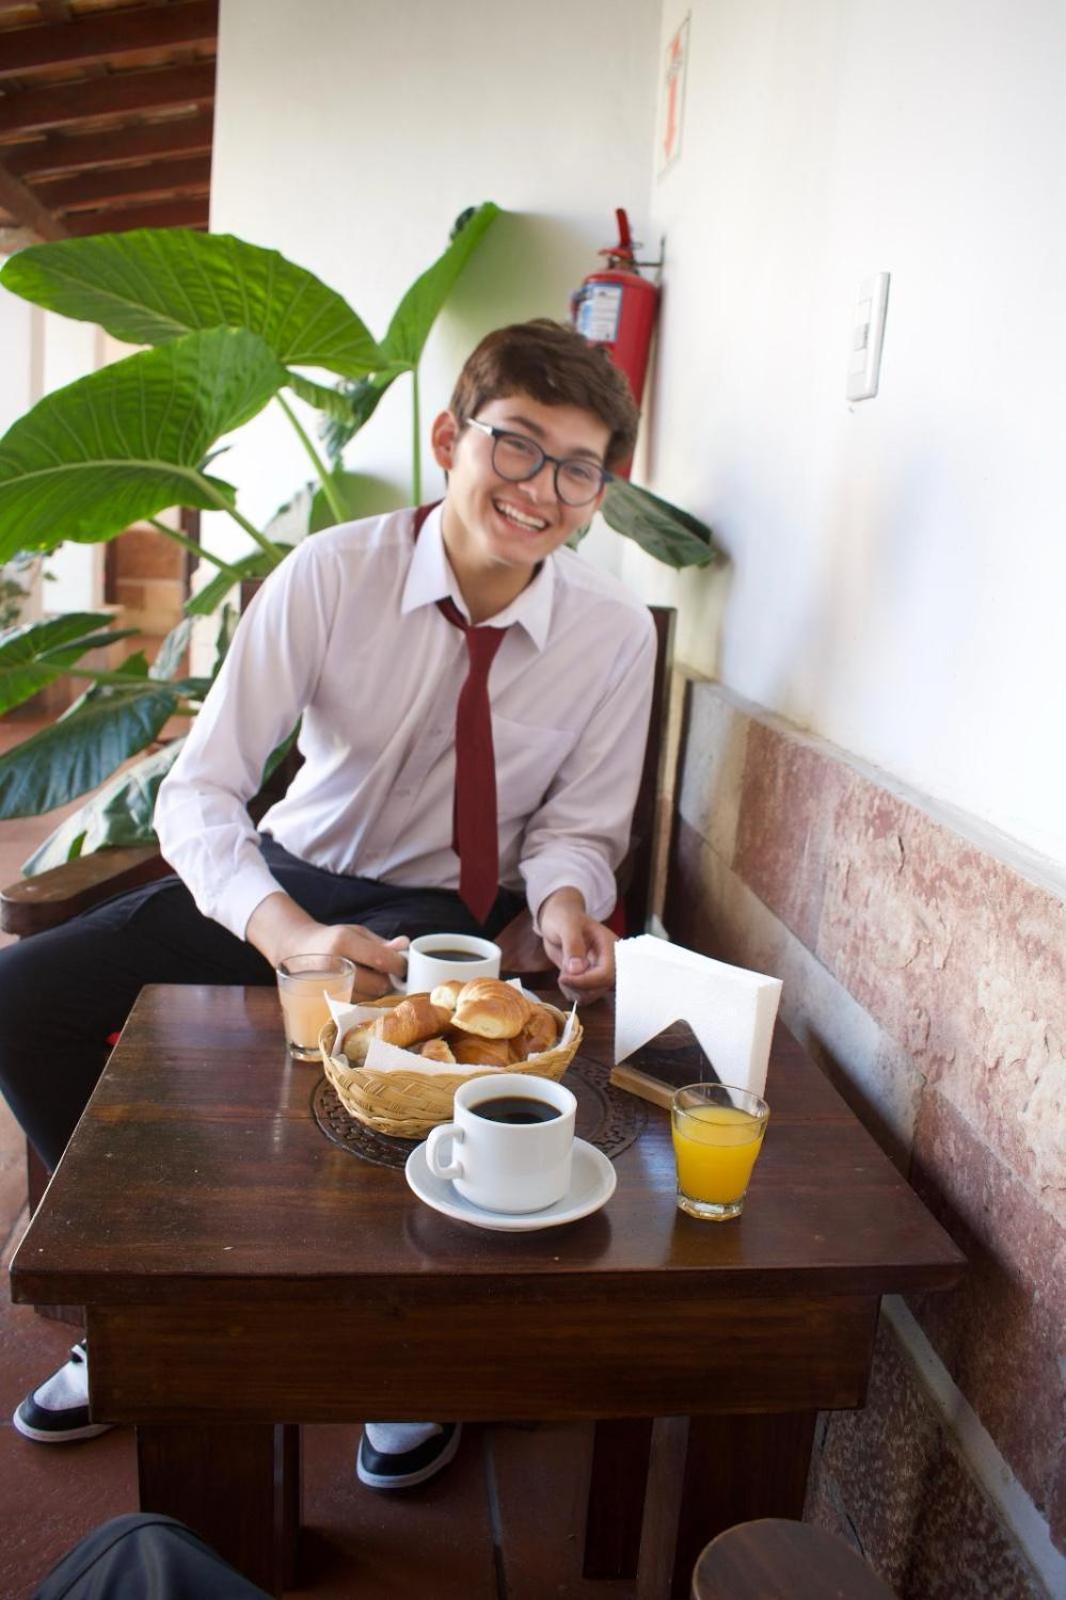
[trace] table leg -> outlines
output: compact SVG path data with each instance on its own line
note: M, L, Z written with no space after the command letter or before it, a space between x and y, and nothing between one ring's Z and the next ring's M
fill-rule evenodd
M688 1416L657 1418L653 1424L645 1503L641 1529L635 1600L665 1600L670 1594L677 1557L679 1524L684 1496L688 1441L691 1425Z
M688 1600L694 1566L703 1546L727 1528L742 1522L769 1517L799 1519L802 1515L817 1412L655 1419L637 1579L637 1600Z
M291 1425L221 1425L151 1424L136 1427L141 1510L171 1515L182 1521L253 1582L276 1596L295 1584L296 1550L300 1508L299 1428Z
M595 1425L588 1494L582 1576L589 1579L631 1578L636 1575L652 1429L651 1419L598 1420Z

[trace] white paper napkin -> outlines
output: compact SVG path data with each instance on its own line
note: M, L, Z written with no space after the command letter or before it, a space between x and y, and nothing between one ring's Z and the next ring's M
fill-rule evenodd
M659 938L641 935L616 944L615 1064L625 1059L669 1025L682 1020L689 1024L722 1082L742 1087L761 1096L764 1091L771 1040L781 992L781 980L720 962Z

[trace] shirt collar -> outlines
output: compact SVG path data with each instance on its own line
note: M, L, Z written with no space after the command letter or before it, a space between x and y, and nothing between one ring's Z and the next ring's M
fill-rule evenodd
M401 603L401 614L406 614L447 597L451 598L465 618L469 621L469 614L447 556L442 537L443 505L438 505L427 517L414 544ZM487 626L506 627L514 623L521 624L538 650L544 649L549 633L556 576L554 558L549 555L532 581L510 605L486 622Z

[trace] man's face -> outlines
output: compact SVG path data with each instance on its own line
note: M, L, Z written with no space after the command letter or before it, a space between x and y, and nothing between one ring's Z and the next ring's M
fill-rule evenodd
M459 431L450 413L442 413L432 428L435 458L449 473L444 515L444 537L448 552L457 567L532 569L588 522L602 499L602 492L585 505L569 506L556 494L553 464L546 461L534 477L523 482L507 481L493 467L493 439L470 425ZM584 460L601 467L610 436L609 426L594 414L571 405L545 405L522 393L486 402L477 413L478 420L532 440L551 456Z

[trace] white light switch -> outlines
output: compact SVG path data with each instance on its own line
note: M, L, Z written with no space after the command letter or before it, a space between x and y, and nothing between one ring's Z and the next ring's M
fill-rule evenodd
M849 362L846 395L849 402L869 398L877 395L890 274L885 271L868 278L860 286L854 317L851 356Z

